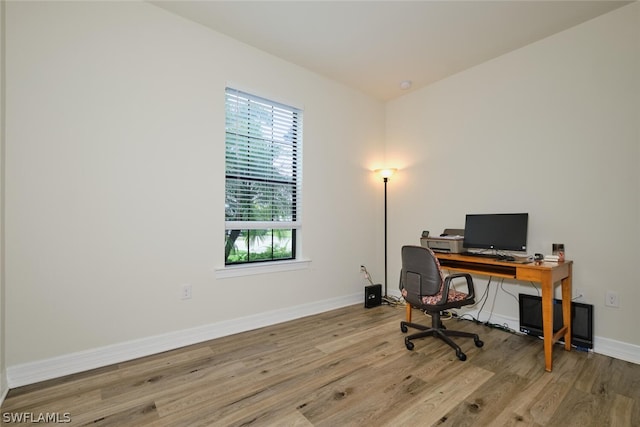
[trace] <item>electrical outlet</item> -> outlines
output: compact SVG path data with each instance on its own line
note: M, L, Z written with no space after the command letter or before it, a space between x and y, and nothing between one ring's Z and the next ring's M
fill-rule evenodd
M618 308L619 306L619 297L617 292L613 291L607 291L606 293L605 306Z
M183 284L181 288L181 298L182 300L191 299L192 297L192 286L189 284Z
M582 300L586 299L586 295L583 289L581 288L573 288L574 294L574 299L582 299Z

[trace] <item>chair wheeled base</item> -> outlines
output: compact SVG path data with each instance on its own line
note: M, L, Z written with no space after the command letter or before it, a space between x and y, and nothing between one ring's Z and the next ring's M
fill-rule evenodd
M452 336L473 338L476 347L482 347L484 343L477 334L459 331L447 330L442 323L440 317L440 312L429 313L432 318L432 326L430 327L423 325L410 322L402 321L400 326L403 333L407 333L409 327L423 331L405 337L405 345L408 350L414 350L414 344L411 340L432 336L441 339L456 351L457 358L461 361L466 361L466 355L458 345L449 337Z

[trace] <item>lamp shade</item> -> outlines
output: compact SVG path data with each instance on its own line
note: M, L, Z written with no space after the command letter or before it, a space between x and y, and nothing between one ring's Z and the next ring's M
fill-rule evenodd
M387 168L383 169L378 169L374 171L379 174L382 178L388 178L392 176L397 170L396 168Z

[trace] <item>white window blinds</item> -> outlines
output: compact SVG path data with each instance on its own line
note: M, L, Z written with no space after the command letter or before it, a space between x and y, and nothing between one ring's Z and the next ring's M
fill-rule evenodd
M294 229L300 227L301 178L301 149L302 119L301 110L271 101L227 87L226 94L226 177L225 212L226 229Z

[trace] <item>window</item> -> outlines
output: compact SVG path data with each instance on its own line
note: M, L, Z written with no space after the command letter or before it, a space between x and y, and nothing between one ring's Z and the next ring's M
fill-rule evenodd
M302 111L298 109L232 89L226 88L226 157L225 200L225 265L268 261L291 260L296 258L296 238L300 228Z

